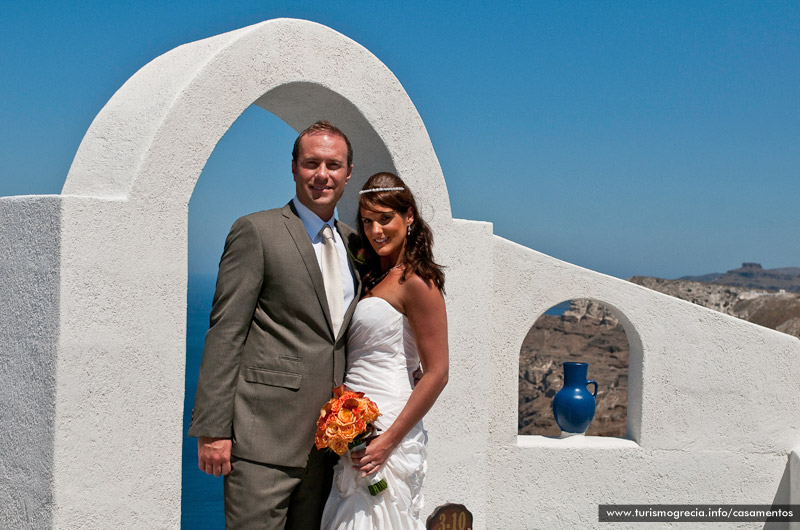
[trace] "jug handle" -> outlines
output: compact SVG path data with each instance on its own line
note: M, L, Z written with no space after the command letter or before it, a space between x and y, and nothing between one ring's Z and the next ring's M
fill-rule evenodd
M594 392L592 393L593 397L596 397L598 389L598 384L596 381L592 380L587 380L586 384L593 384L594 386Z

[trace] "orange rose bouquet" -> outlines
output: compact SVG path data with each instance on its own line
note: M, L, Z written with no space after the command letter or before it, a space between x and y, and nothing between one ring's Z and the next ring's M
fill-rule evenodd
M380 415L378 406L361 392L355 392L347 389L342 385L333 390L334 396L322 407L318 421L315 439L315 444L318 449L328 448L340 456L349 451L360 450L366 447L366 438L375 433L376 429L374 422ZM368 489L373 496L386 489L387 485L385 480L377 473L368 476Z

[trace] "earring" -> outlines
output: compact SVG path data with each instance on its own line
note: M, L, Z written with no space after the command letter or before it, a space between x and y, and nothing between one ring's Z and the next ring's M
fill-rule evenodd
M410 224L408 225L407 226L407 237L410 237L411 233L412 225Z

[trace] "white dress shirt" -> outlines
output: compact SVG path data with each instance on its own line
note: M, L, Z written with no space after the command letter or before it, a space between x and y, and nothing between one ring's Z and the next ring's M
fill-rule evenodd
M344 305L345 313L355 297L355 288L353 275L350 269L347 249L343 241L341 236L335 226L333 216L327 220L323 220L303 204L295 196L292 201L307 232L312 243L320 270L322 269L322 251L323 241L320 232L324 224L329 224L332 230L335 244L339 258L341 269Z

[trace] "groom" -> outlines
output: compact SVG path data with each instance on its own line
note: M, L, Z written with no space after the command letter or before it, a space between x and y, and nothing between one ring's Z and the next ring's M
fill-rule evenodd
M229 233L221 259L189 435L198 437L198 466L207 474L224 475L226 529L276 529L304 530L318 527L332 479L332 463L329 455L312 448L320 408L331 396L331 390L342 383L345 365L345 333L357 301L361 283L350 259L358 240L353 230L332 218L352 172L352 148L344 133L328 122L319 121L302 132L294 143L292 166L297 195L283 208L254 213L237 220Z

